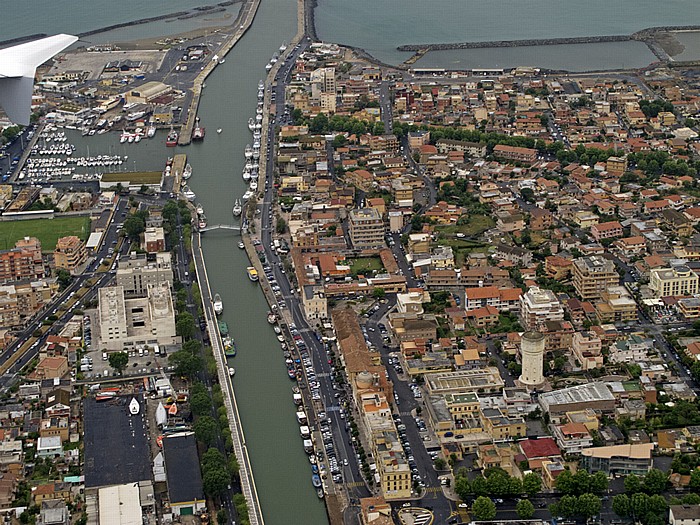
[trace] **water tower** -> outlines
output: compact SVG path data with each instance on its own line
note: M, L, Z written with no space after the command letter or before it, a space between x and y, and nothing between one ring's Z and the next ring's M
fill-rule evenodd
M545 381L543 374L543 367L545 343L545 335L539 332L525 332L521 338L521 350L522 372L519 381L524 386L530 388L534 388L542 385Z

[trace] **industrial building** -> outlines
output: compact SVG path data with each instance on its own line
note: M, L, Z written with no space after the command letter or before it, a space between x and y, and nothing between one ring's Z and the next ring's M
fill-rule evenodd
M174 515L192 515L206 508L206 504L195 437L194 432L183 432L167 436L163 440L163 449L168 492L171 510Z
M614 410L615 406L615 398L611 392L605 384L598 382L593 382L544 393L540 394L539 401L543 411L552 415L563 414L567 412L582 410L588 408L598 411L607 412Z

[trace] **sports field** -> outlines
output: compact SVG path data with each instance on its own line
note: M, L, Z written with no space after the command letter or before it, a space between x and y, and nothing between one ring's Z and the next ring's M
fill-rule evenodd
M26 236L39 238L43 252L49 252L55 249L58 238L70 235L75 235L84 240L90 235L90 219L86 217L62 217L51 219L39 219L8 221L0 221L0 249L8 249L14 247L16 241Z

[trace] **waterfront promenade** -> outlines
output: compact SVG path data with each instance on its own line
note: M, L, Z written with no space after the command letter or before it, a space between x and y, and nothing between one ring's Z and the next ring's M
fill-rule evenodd
M259 501L245 439L237 406L231 377L228 372L228 366L218 328L216 316L213 310L212 294L209 284L201 246L200 233L193 233L192 246L193 259L195 263L197 279L201 293L204 314L211 343L212 351L217 363L218 377L222 390L234 446L234 452L240 467L239 474L242 493L245 497L249 514L249 521L251 525L263 525L264 521Z

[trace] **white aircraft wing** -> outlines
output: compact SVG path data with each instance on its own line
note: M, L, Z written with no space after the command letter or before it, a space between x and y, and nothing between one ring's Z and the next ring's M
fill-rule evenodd
M77 41L78 37L65 34L57 35L6 48L0 50L0 104L12 121L18 124L29 125L34 77L36 68L64 49Z

